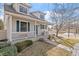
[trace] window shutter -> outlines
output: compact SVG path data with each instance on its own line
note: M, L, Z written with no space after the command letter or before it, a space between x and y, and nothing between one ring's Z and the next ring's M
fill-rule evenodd
M19 21L16 21L16 31L19 32Z
M28 33L30 30L30 23L28 21Z

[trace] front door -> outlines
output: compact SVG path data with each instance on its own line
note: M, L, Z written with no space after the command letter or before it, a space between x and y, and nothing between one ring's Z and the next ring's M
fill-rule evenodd
M36 25L36 35L38 35L38 25Z

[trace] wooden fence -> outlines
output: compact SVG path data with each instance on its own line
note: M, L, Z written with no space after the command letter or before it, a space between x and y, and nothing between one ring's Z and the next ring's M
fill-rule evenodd
M7 39L7 37L6 30L0 30L0 40Z

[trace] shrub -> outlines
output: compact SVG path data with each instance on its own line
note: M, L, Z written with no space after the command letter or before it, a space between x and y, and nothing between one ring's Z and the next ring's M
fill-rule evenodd
M0 42L5 42L9 40L7 39L4 39L0 40Z
M2 48L0 50L0 56L13 56L17 55L17 50L16 46L10 46Z
M51 40L55 38L55 34L51 34L53 35L48 35L48 39Z
M0 21L0 30L3 30L4 28L4 24L1 18Z
M17 51L19 52L26 48L27 47L31 45L32 45L33 41L32 43L32 40L24 40L26 41L19 42L14 45L17 47Z
M51 40L51 35L48 35L48 39Z
M0 49L11 45L10 43L4 42L0 42Z
M39 41L44 42L44 38L39 38L38 42Z

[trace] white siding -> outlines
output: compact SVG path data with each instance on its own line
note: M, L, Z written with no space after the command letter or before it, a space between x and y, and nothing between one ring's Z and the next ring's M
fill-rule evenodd
M32 37L36 36L35 35L34 30L34 22L30 22L30 32L29 36Z
M12 41L17 41L17 40L26 38L31 37L35 37L35 33L34 28L35 22L33 21L31 21L27 19L23 19L12 17ZM16 32L16 22L17 20L21 21L30 22L30 32ZM8 16L10 16L9 15L5 16L6 17L5 20L7 20L6 22L7 34L7 38L11 38L9 37L10 33L9 35L10 29L10 25L8 24L11 24L9 20L8 20ZM36 25L38 25L38 35L41 35L42 31L42 29L40 29L40 22L36 22Z

